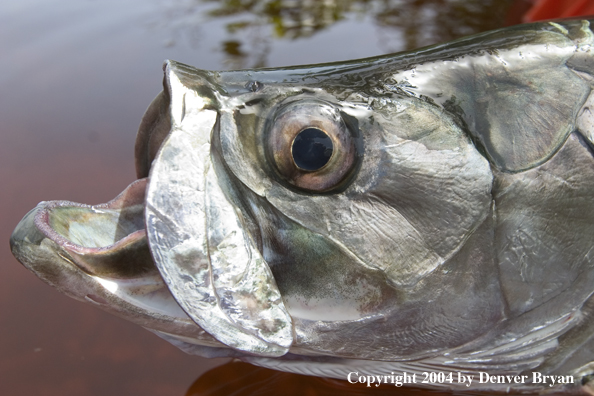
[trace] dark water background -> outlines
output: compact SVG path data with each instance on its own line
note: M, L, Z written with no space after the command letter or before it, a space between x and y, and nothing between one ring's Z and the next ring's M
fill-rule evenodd
M61 295L24 269L11 255L7 244L11 231L24 214L42 200L66 200L95 204L109 201L134 179L133 153L135 133L145 108L161 89L163 59L172 58L207 70L307 64L353 59L409 49L503 26L506 18L517 19L522 11L509 11L510 5L525 9L523 1L369 0L229 0L225 1L175 0L2 0L0 8L0 396L50 395L224 395L243 387L243 394L278 394L292 386L301 386L296 394L332 394L332 389L343 394L361 394L362 390L333 381L310 379L229 363L207 374L203 373L229 361L222 359L211 360L186 355L142 328ZM400 390L394 394L410 394L411 390Z

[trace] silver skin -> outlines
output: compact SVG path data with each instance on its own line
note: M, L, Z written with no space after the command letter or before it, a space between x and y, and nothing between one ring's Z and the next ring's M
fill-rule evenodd
M478 384L433 384L438 387L476 391L592 393L589 377L594 374L594 134L592 85L594 80L593 38L589 22L579 20L516 26L408 53L343 63L281 69L209 72L171 61L165 64L164 90L151 104L140 126L136 146L137 180L112 202L94 207L65 201L42 202L19 223L10 241L14 256L40 278L75 299L89 302L147 328L189 353L205 356L233 356L259 365L286 371L345 379L352 370L362 375L384 375L397 371L439 371L464 373L570 375L574 384ZM320 171L291 173L291 131L326 124L335 144L330 162Z

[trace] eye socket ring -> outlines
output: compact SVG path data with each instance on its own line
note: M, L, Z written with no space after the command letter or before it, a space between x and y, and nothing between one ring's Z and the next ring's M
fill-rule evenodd
M283 180L300 189L312 192L327 192L336 188L353 172L358 156L354 133L348 128L337 108L329 103L310 100L303 100L289 103L279 109L271 120L271 124L267 138L267 156L275 166L278 174Z

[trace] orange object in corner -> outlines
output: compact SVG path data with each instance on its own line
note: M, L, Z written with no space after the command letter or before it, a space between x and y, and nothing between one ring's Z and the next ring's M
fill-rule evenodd
M523 17L523 22L532 22L542 20L590 15L594 14L594 0L536 0L533 5Z

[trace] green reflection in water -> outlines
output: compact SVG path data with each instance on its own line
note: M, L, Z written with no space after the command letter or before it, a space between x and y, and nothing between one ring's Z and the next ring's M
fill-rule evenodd
M355 17L370 16L375 25L380 28L397 30L402 33L403 42L397 50L407 50L501 27L504 23L506 12L512 2L511 0L324 0L203 0L210 3L217 3L218 7L209 11L208 15L212 18L235 16L241 16L242 20L229 23L225 26L229 34L236 35L248 29L269 25L273 29L269 37L284 39L293 39L309 37L344 19L352 13ZM229 45L231 41L225 42L224 50L231 57L246 56L246 53L236 50L242 46L242 39L236 38L234 46Z
M246 67L245 61L248 56L254 55L257 60L253 67L266 66L267 40L274 39L292 40L310 37L319 32L348 18L364 19L369 20L369 29L376 29L379 40L385 41L383 46L386 53L411 49L446 41L503 26L507 11L514 0L315 0L202 0L217 6L207 11L210 19L236 17L225 25L229 36L221 47L233 66ZM260 46L249 43L246 37L253 36L253 31L258 31ZM268 26L270 30L262 32L262 28ZM394 42L394 36L399 39Z

